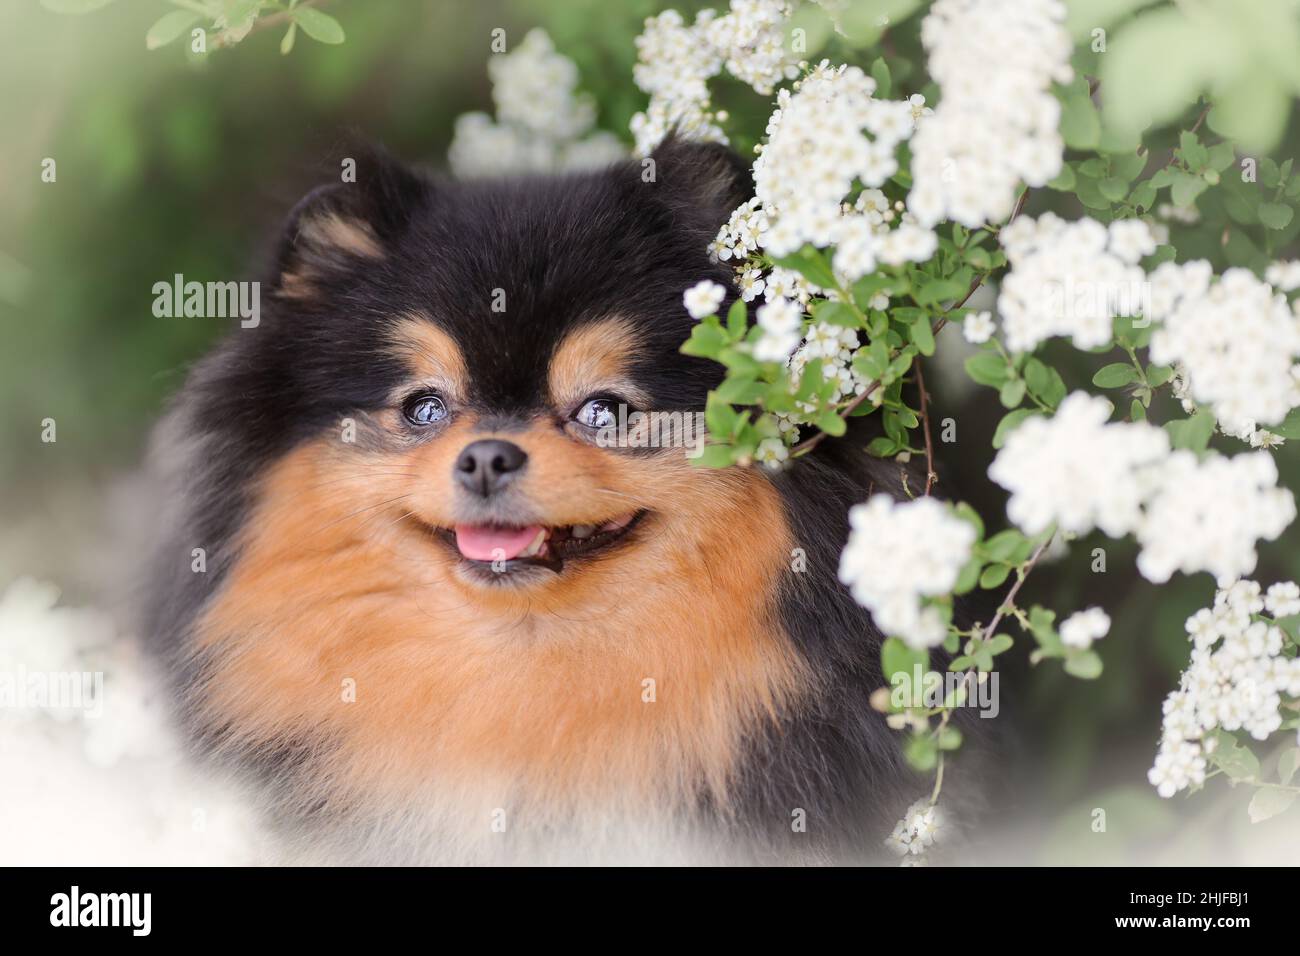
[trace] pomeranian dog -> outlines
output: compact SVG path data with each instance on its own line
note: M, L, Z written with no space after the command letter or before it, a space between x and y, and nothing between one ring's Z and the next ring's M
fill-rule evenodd
M367 862L688 862L833 861L871 859L903 809L929 785L902 762L898 735L867 702L882 680L879 631L835 577L850 506L876 492L903 493L899 465L865 455L867 418L785 469L696 467L689 449L597 440L624 411L700 413L722 367L680 352L692 328L682 291L706 278L732 288L729 267L711 260L706 248L732 209L752 194L748 167L723 147L670 140L650 157L591 173L456 183L413 172L380 153L361 158L355 182L317 188L294 208L280 238L258 326L237 329L195 369L154 440L162 537L150 574L146 632L173 675L182 718L208 752L255 774L297 859Z

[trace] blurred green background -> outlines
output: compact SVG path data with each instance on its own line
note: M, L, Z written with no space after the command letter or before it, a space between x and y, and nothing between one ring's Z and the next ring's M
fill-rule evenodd
M67 16L30 4L0 5L1 60L0 241L0 372L5 398L1 420L0 587L20 573L56 580L70 602L96 600L108 564L132 559L112 551L113 497L138 462L152 422L195 359L225 327L218 320L154 318L152 285L179 272L190 278L256 278L259 256L296 199L321 180L322 162L350 132L383 143L407 160L442 167L455 117L470 110L493 111L485 65L493 28L504 28L511 43L539 24L579 67L582 88L597 96L600 126L627 140L627 121L646 101L631 82L635 38L645 16L668 6L690 11L704 4L624 0L483 0L479 2L337 2L324 5L347 30L342 45L315 44L300 36L289 56L278 52L284 28L256 30L236 46L197 58L181 42L148 52L145 32L169 7L160 0L123 0L83 16ZM1212 600L1213 585L1205 574L1157 589L1135 576L1132 546L1099 538L1076 543L1068 560L1036 571L1026 596L1065 613L1096 603L1107 608L1116 624L1100 648L1107 670L1099 682L1075 681L1050 664L1003 685L1023 726L1023 751L1005 772L1021 796L1007 818L1032 836L1020 850L1035 858L1068 861L1155 862L1212 846L1216 854L1268 843L1273 821L1250 830L1241 794L1217 785L1188 801L1161 802L1144 781L1158 738L1161 702L1187 660L1183 618ZM932 376L938 412L962 417L962 491L997 525L1002 499L982 478L990 435L1002 411L991 390L972 390L959 373L961 341L952 332L944 344L957 357ZM914 37L886 38L897 96L911 92L920 61ZM1263 549L1262 581L1300 576L1295 533ZM717 99L741 119L765 115L766 100L724 81ZM1072 387L1086 385L1095 360L1058 343L1050 352ZM1035 194L1027 213L1053 208L1072 218L1084 212L1061 194ZM1300 458L1293 443L1277 453L1289 487L1300 487ZM1085 570L1094 545L1107 548L1107 574ZM1090 810L1109 808L1108 834L1092 833ZM58 421L58 442L39 441L44 418ZM1297 123L1291 123L1278 157L1295 154ZM57 182L41 182L41 162L57 161Z

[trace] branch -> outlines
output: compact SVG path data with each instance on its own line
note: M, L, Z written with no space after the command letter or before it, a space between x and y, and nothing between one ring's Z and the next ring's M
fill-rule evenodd
M932 326L932 335L937 335L948 323L948 314L963 307L976 291L990 277L991 272L973 278L967 292L962 298L947 309ZM824 431L818 430L816 434L795 445L791 450L791 457L798 457L811 451L827 436ZM869 396L881 384L879 380L873 380L857 396L844 407L844 417L851 415ZM1026 186L1021 193L1005 226L1014 221L1023 209L1029 192Z

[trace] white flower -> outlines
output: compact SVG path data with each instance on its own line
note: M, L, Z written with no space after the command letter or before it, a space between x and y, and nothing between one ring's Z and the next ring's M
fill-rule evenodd
M1082 649L1090 647L1093 642L1103 637L1108 633L1111 622L1109 616L1100 608L1095 607L1074 614L1061 623L1059 631L1063 643L1068 647Z
M702 280L690 288L684 293L683 300L685 308L694 319L702 319L715 313L726 295L726 290L721 284L708 280Z
M941 809L923 798L910 806L884 842L889 849L901 857L918 856L938 842L944 833L945 819Z
M1119 219L1111 222L1108 228L1109 234L1109 249L1118 259L1130 264L1136 264L1144 257L1155 252L1156 243L1148 223L1135 219Z
M1300 586L1292 581L1274 583L1268 589L1264 600L1265 608L1276 618L1287 617L1300 614Z
M922 604L922 597L944 595L950 593L961 569L969 559L975 536L974 528L934 498L924 497L899 504L886 494L876 494L866 503L854 506L849 513L851 533L840 560L839 577L858 602L870 610L877 625L889 636L898 636L914 647L930 647L942 642L948 629L936 608Z
M1130 259L1136 248L1144 248L1141 224L1134 229L1110 230L1089 218L1067 223L1049 212L1036 220L1022 216L1003 230L999 238L1012 266L1001 287L998 304L1007 345L1014 352L1030 351L1052 336L1069 336L1076 347L1089 350L1110 343L1113 321L1116 316L1138 316L1146 310L1147 277Z
M1149 357L1158 364L1179 364L1187 393L1200 405L1210 405L1223 431L1248 440L1259 427L1281 422L1293 408L1300 406L1300 380L1296 379L1300 361L1300 322L1283 297L1244 268L1228 269L1217 283L1185 289L1163 317L1163 323L1152 332Z
M928 55L929 72L940 88L939 102L932 115L921 119L911 143L913 188L907 205L923 226L931 226L944 219L954 219L972 228L1009 217L1021 181L1039 187L1060 173L1064 145L1057 131L1060 106L1050 90L1052 82L1068 83L1073 45L1064 24L1065 8L1061 3L1018 0L937 0L923 22L921 36Z
M1278 475L1272 457L1266 452L1252 452L1228 458L1214 454L1200 460L1190 451L1175 451L1160 469L1135 534L1142 547L1137 563L1139 571L1150 581L1163 584L1176 571L1187 573L1209 571L1222 583L1250 573L1256 568L1256 541L1276 539L1295 517L1295 501L1290 489L1276 487Z
M596 169L624 157L625 149L611 133L591 131L595 121L595 103L589 95L577 91L578 74L574 62L556 52L548 35L542 29L534 29L509 53L492 56L487 63L496 107L496 119L478 111L457 117L448 159L453 172L462 178L532 171Z
M1147 778L1163 797L1171 797L1184 788L1200 785L1205 780L1206 754L1213 750L1205 735L1214 730L1243 731L1262 741L1279 728L1283 720L1280 709L1283 696L1300 696L1300 658L1288 658L1283 652L1285 642L1280 628L1252 618L1267 604L1256 581L1239 580L1217 591L1213 609L1203 609L1187 621L1187 631L1195 638L1190 663L1182 675L1178 689L1166 698L1160 748Z
M1039 534L1054 523L1062 530L1081 535L1097 527L1116 538L1136 529L1151 480L1144 467L1165 460L1170 449L1166 431L1146 423L1107 423L1113 408L1105 399L1076 391L1063 400L1053 418L1030 417L1012 431L989 469L989 477L1012 493L1008 503L1008 517L1027 534Z
M789 452L785 442L778 438L768 438L762 440L757 446L754 457L755 460L773 469L777 468L789 458Z
M981 311L969 314L962 320L962 329L963 335L967 341L973 344L981 344L989 340L995 331L995 324L989 311Z
M1265 270L1265 279L1271 286L1284 292L1290 292L1300 288L1300 260L1272 262Z

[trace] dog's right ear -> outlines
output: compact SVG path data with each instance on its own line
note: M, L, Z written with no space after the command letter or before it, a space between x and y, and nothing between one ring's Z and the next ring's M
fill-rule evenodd
M354 268L357 264L382 261L407 228L415 212L429 202L432 185L426 178L411 170L380 149L373 148L355 157L354 175L339 183L317 187L295 205L290 213L280 239L277 255L277 291L291 298L309 298L314 285L324 277Z

